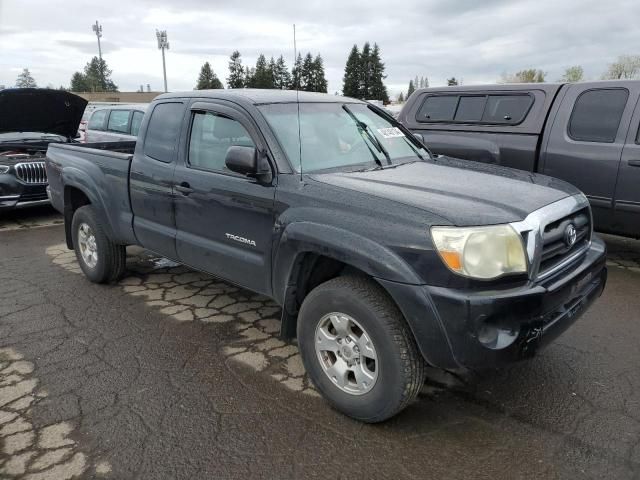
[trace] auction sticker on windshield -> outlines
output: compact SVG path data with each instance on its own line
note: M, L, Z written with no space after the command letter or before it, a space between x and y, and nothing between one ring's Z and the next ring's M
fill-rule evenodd
M378 133L379 133L385 138L392 138L403 137L405 136L401 130L399 128L395 127L391 127L389 128L385 128L377 129Z

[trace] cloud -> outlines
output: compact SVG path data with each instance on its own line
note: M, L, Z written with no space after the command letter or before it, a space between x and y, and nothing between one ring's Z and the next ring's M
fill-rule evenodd
M226 78L229 53L238 48L245 64L254 63L260 53L276 57L283 54L290 66L293 58L292 23L297 25L298 51L323 54L331 92L340 91L345 60L352 45L371 41L379 44L386 67L386 82L392 93L399 93L414 76L428 76L431 85L443 85L448 77L454 76L468 83L496 82L503 72L513 72L526 68L539 68L547 72L550 80L558 79L567 66L581 64L589 78L598 78L619 54L640 54L634 47L640 44L635 1L558 0L409 0L396 4L380 0L337 1L333 0L271 0L232 2L217 0L155 0L94 2L72 10L55 5L48 0L30 0L30 15L25 15L22 0L2 0L0 4L0 84L13 84L15 70L30 67L40 84L68 84L71 74L97 54L97 43L90 26L98 19L103 26L103 55L113 72L113 80L124 90L136 90L141 83L160 89L162 68L155 37L156 28L167 30L171 47L166 55L169 89L192 89L201 65L208 60L220 78Z

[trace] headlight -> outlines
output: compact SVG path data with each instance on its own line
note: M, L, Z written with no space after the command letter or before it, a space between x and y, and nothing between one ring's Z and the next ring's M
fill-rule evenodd
M497 225L480 227L431 227L431 233L435 246L442 259L449 269L458 274L472 278L485 279L493 279L509 273L520 273L527 272L527 263L522 238L510 225Z
M0 174L4 174L8 172L10 168L10 166L2 165L0 165Z

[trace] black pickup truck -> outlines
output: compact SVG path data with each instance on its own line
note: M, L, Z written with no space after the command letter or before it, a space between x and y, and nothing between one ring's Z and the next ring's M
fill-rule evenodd
M640 239L640 80L569 83L466 86L421 89L412 94L397 118L413 132L419 134L434 153L537 172L563 179L576 186L586 194L592 206L596 230Z
M91 145L50 145L46 161L52 204L64 214L67 246L74 249L84 274L95 283L116 280L125 269L125 246L135 244L238 285L269 296L282 306L282 337L297 338L305 367L315 385L335 408L362 421L377 422L396 414L416 396L423 382L425 364L446 369L492 367L528 357L568 328L602 292L606 281L605 245L593 232L588 199L573 186L553 178L474 162L433 156L408 130L379 108L354 99L300 92L298 104L295 92L250 90L215 91L163 94L152 103L144 117L137 142Z

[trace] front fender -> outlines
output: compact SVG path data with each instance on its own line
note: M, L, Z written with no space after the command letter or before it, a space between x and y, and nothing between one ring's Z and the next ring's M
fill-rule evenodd
M295 333L295 321L296 315L286 302L287 291L298 257L307 253L323 255L357 268L374 278L389 294L401 311L412 331L423 358L431 365L447 368L456 366L442 322L428 294L424 289L423 282L406 262L391 250L370 239L339 228L308 222L297 222L287 226L281 237L275 257L273 275L273 290L276 301L283 306L283 325L281 333L283 337L292 337Z
M373 277L400 283L418 284L423 283L414 271L402 258L386 247L370 239L343 229L316 223L302 221L287 225L281 236L276 248L272 280L274 298L282 305L289 278L299 255L307 253L313 253L329 257L354 267Z

